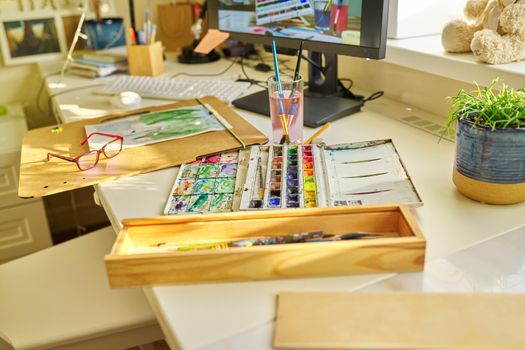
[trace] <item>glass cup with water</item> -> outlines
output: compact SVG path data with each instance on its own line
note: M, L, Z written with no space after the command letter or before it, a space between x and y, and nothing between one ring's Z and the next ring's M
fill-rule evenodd
M330 31L331 9L331 0L314 0L313 4L314 10L314 14L315 26L316 30L318 30L322 33L326 33Z
M267 81L269 96L270 110L272 126L273 142L275 144L292 143L297 144L302 142L303 132L303 78L299 76L299 78L294 80L292 77L285 76L281 76L282 92L281 96L276 78L272 76Z

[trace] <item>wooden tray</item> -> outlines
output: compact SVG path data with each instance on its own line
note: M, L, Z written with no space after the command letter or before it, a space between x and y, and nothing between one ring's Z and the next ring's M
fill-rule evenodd
M211 282L241 281L388 272L417 271L423 269L426 241L407 207L400 205L381 206L293 209L273 211L225 213L123 220L124 228L119 234L111 253L104 258L111 287L138 286L160 284L185 284ZM193 243L206 240L280 235L321 230L333 234L339 234L358 231L380 233L386 237L355 241L317 242L233 248L219 250L169 251L168 244Z
M47 127L31 130L24 135L22 148L20 178L18 195L23 198L39 197L97 184L101 182L158 170L194 161L197 157L241 148L240 143L226 130L157 143L144 146L125 149L116 157L109 159L101 157L97 166L87 171L79 171L74 163L53 159L50 163L46 159L48 152L74 156L87 151L88 145L79 145L86 136L84 126L90 124L98 124L108 120L141 113L151 112L188 106L199 105L193 100L155 107L148 107L116 114L64 124L62 133L51 133L51 127ZM268 140L262 133L226 105L214 97L206 97L200 100L214 107L222 117L232 125L233 129L246 145L263 144Z

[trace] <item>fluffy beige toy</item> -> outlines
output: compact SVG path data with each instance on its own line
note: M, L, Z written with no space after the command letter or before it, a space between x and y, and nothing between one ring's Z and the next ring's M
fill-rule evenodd
M442 34L442 45L447 52L458 53L471 52L482 61L492 64L508 63L525 59L525 0L467 0L464 13L468 20L453 20L444 27Z

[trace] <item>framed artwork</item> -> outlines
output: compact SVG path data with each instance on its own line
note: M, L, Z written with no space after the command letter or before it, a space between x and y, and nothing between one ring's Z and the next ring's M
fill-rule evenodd
M0 46L3 58L4 64L9 65L31 63L59 58L64 56L66 51L65 39L62 25L58 16L54 14L44 14L30 13L30 15L15 15L0 17Z

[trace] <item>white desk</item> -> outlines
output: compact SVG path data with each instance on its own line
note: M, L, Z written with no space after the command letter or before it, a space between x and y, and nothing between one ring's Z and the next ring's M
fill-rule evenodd
M384 99L370 103L361 113L337 121L322 135L327 143L333 143L392 138L424 202L424 206L413 211L420 226L428 241L427 250L427 261L446 256L455 251L525 223L525 203L509 206L491 206L471 201L458 193L451 181L454 145L447 141L438 142L438 138L393 119L402 114L406 106ZM282 291L314 290L335 291L350 291L391 278L396 274L383 274L327 278L178 286L168 286L145 288L145 292L165 332L169 345L177 344L186 349L204 348L215 349L265 349L269 348L276 294ZM97 193L115 229L120 229L121 219L128 218L160 215L177 172L177 167L96 185ZM58 96L53 100L58 107L60 117L66 122L79 118L104 114L113 110L106 97L92 95L87 89ZM183 71L191 73L219 72L230 62L220 61L212 64L201 66L182 66L175 64L167 64L167 75ZM271 132L269 119L246 111L236 111L267 135ZM89 80L67 76L63 81L68 87L94 83ZM240 73L239 67L234 67L222 77L227 78ZM145 105L161 104L167 102L146 100ZM310 136L315 130L306 128L305 138ZM48 81L57 81L56 76ZM252 77L261 77L258 73Z

